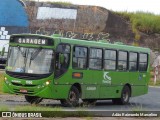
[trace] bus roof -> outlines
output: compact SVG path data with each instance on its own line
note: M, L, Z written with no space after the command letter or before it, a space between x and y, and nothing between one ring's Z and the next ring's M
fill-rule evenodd
M150 49L148 48L133 46L122 44L110 43L98 41L92 41L82 40L76 39L66 38L62 38L61 36L60 40L61 38L61 42L66 43L75 44L75 45L91 47L104 48L112 49L121 50L133 51L140 52L144 52L149 53L150 51Z
M49 36L36 34L15 34L11 36L37 36L49 38L58 39L62 42L65 43L74 44L78 46L94 47L101 48L106 48L111 49L131 51L140 52L144 52L149 53L150 51L150 49L148 48L134 46L122 44L116 44L99 41L95 41L83 40L78 39L66 38L56 35Z

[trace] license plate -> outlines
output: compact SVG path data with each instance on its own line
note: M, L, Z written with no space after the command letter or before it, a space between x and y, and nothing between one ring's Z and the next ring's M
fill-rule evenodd
M25 93L29 92L28 91L24 89L21 89L20 92Z

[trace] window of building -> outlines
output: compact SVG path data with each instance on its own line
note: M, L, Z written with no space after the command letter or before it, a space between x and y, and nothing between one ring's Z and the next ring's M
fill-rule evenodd
M129 70L132 71L136 71L137 69L137 64L138 58L138 54L134 52L130 52L129 55Z
M147 60L148 62L147 58L147 54L143 53L140 53L139 56L139 71L146 71L147 69Z
M119 51L118 58L118 70L127 70L127 52L123 51Z
M104 69L107 70L115 70L116 68L116 51L114 50L105 50L104 57Z
M90 52L89 61L89 68L94 69L102 69L102 49L92 48L90 48Z
M83 69L87 68L87 48L85 47L76 47L74 48L73 57L73 68L76 68Z

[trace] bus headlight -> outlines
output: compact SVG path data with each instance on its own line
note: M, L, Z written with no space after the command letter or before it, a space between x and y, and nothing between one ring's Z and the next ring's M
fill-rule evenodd
M47 81L41 85L38 85L37 87L38 89L43 88L44 88L44 87L49 85L51 81L49 80Z
M46 85L49 85L50 83L50 81L46 81Z
M4 78L5 82L7 79L5 76Z
M9 82L6 77L4 79L6 84L9 84Z

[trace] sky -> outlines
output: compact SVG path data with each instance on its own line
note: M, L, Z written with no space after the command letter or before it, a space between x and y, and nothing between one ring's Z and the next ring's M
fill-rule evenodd
M149 12L160 15L160 0L34 0L37 1L55 1L70 2L74 4L85 5L94 5L103 7L110 10L117 11L126 11L133 12L140 11Z

